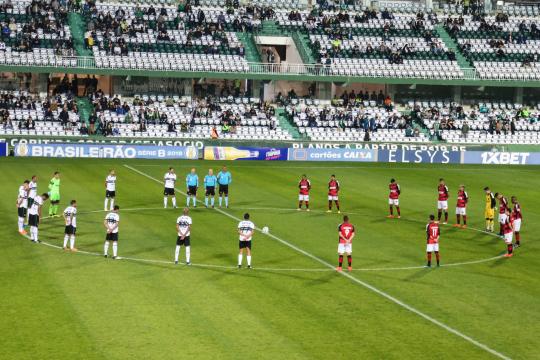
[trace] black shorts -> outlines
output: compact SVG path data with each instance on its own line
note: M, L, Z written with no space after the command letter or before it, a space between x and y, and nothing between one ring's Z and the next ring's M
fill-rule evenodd
M33 226L38 227L39 223L39 215L34 215L30 214L29 217L28 222L29 226Z
M206 196L214 196L215 194L215 186L207 186L206 189Z
M34 201L34 199L32 198L28 198L28 202L27 206L28 204L27 208L29 208L33 205Z
M73 225L68 225L66 226L65 227L65 234L68 235L75 235L76 233L76 227L71 226Z
M219 195L226 194L224 195L228 195L229 190L228 187L230 186L226 185L221 185L220 183L219 188Z
M110 191L106 190L106 195L105 193L106 198L115 198L115 191Z
M175 194L175 189L173 188L169 188L165 187L164 190L164 196L174 196Z
M24 217L22 218L26 217L27 212L27 208L21 207L19 207L18 210L18 216L20 217Z
M239 241L239 249L241 249L246 248L251 249L251 241Z
M190 246L190 236L186 236L182 241L180 236L177 237L176 245L179 246Z
M197 186L190 186L189 185L187 194L190 195L195 196L197 192Z
M118 241L118 233L107 233L106 236L106 241L116 241L114 242Z

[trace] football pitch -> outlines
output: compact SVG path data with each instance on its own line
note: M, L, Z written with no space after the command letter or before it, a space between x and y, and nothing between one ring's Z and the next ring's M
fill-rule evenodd
M540 209L539 170L535 167L387 164L169 161L9 158L0 161L4 184L0 204L2 219L0 227L2 295L0 301L1 358L10 359L357 359L439 359L540 358L540 267L538 238ZM35 173L39 178L38 193L45 192L53 171L61 171L61 211L75 198L78 203L76 253L62 251L64 224L62 218L44 218L40 226L40 245L18 234L15 200L19 185ZM191 266L173 264L176 235L175 222L185 204L185 175L195 166L201 182L209 167L218 170L225 163L233 175L229 209L205 209L201 203L189 212L193 220L191 236ZM483 232L484 189L486 185L510 198L517 195L523 210L522 245L511 259L504 258L505 244L499 237ZM441 227L441 268L425 269L425 227L429 214L436 213L438 179L443 177L450 189L450 224ZM103 221L104 179L112 167L117 171L117 203L120 207L119 261L102 257L105 232ZM237 223L246 211L258 228L269 227L269 235L257 231L253 240L253 269L236 268L238 248ZM337 227L346 213L356 228L352 272L337 273ZM163 209L163 175L171 165L178 175L177 198L179 209ZM459 185L464 183L469 194L468 229L454 228L456 194ZM343 214L326 213L328 178L335 173L341 184L340 200ZM401 184L401 219L388 219L388 181L393 177ZM300 176L306 173L312 182L311 212L296 211ZM48 201L42 211L47 216ZM202 187L197 198L203 200Z

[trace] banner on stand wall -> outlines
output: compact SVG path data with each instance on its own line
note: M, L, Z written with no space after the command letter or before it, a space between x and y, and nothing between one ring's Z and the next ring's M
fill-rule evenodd
M232 147L210 146L206 146L204 149L204 160L259 160L268 161L287 160L288 148L265 148L243 147Z
M136 159L198 159L198 148L191 146L164 146L142 145L115 145L93 144L80 144L76 143L66 144L36 144L20 143L15 146L15 156L24 157L43 157L66 158L87 158Z
M377 151L370 149L356 149L334 148L327 149L305 148L293 148L288 150L288 161L339 161L362 162L377 162Z

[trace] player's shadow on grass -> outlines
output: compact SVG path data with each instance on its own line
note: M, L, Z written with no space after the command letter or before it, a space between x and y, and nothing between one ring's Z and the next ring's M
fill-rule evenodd
M501 257L493 262L490 266L492 268L498 267L502 265L508 261L508 259ZM506 253L504 252L502 252L502 253L498 255L502 255Z

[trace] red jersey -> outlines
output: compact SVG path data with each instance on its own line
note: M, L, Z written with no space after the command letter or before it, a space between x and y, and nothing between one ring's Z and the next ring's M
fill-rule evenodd
M441 201L447 201L449 196L448 191L448 187L445 185L439 185L438 188L438 200Z
M339 243L343 243L342 244L346 243L346 239L352 241L352 237L355 232L355 229L353 225L349 223L343 223L338 226L339 237Z
M514 218L513 216L509 216L503 224L503 232L504 234L508 234L513 232L513 226Z
M435 244L439 242L440 230L439 224L435 222L431 222L426 225L427 241L428 244Z
M458 192L457 199L457 207L463 208L467 206L466 205L468 201L468 195L466 191L459 190Z
M311 184L309 180L307 179L301 179L299 183L299 191L300 195L309 195L309 192L311 188Z
M331 180L328 184L328 195L333 196L337 196L340 188L339 183L337 180Z
M499 201L499 212L500 214L504 214L505 213L507 208L508 208L508 203L506 198L505 197L501 197Z
M398 199L400 194L400 188L399 184L395 183L390 183L389 186L390 193L389 196L390 199Z
M514 205L514 207L512 213L514 217L514 219L522 219L522 216L520 204L516 202Z

